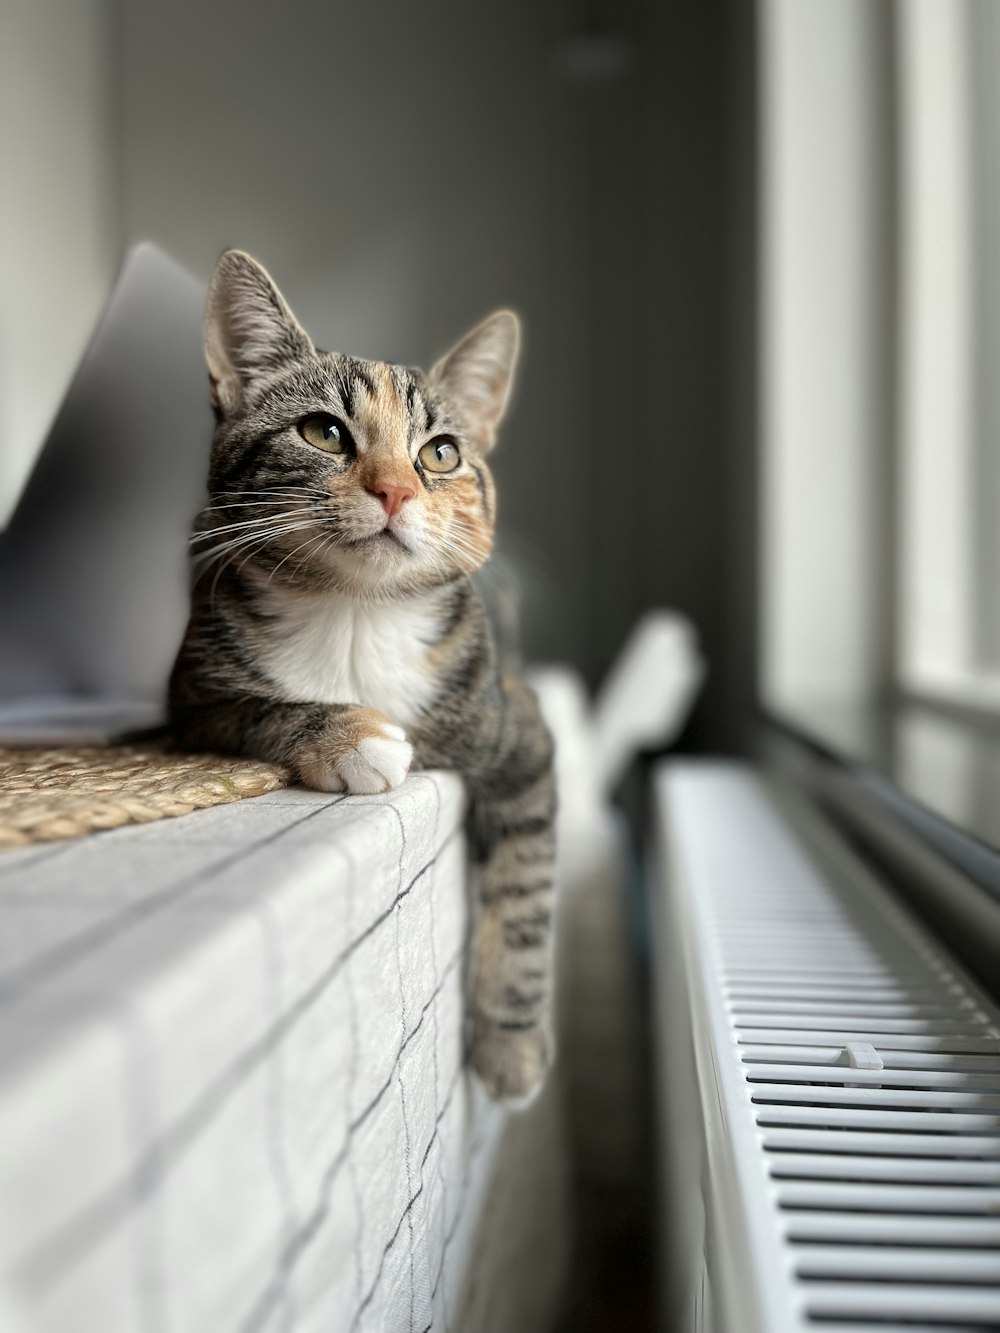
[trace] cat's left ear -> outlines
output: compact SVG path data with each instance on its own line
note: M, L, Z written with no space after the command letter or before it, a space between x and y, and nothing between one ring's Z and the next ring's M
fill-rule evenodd
M210 283L204 322L204 349L210 377L213 402L225 414L238 408L244 389L255 379L312 354L314 346L295 318L276 285L264 268L245 252L229 249L218 261Z
M460 411L479 447L486 451L494 445L496 429L507 406L519 347L520 329L518 318L510 311L504 310L493 314L473 329L434 366L429 379Z

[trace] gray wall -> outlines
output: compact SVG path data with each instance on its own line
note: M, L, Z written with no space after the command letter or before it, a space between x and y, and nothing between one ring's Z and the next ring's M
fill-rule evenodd
M524 572L535 652L590 662L596 652L587 583L593 563L586 518L593 490L588 472L590 383L585 212L576 140L579 102L589 97L555 70L558 24L548 7L522 0L501 7L487 24L464 4L441 0L419 5L393 0L377 5L178 0L169 5L138 0L122 6L122 208L128 237L152 236L196 272L206 276L221 247L238 244L266 263L321 346L424 365L490 309L510 303L524 314L527 343L516 406L496 459L508 549Z

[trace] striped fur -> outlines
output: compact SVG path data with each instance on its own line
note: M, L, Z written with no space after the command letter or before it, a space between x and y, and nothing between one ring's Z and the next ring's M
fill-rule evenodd
M204 337L216 416L207 505L195 522L191 618L170 682L171 715L176 738L185 746L254 755L289 763L309 787L358 793L389 790L413 767L447 767L463 773L469 793L468 831L477 869L478 902L470 972L471 1060L493 1097L517 1103L537 1091L553 1054L550 1014L555 799L550 739L529 688L499 660L489 620L470 577L492 550L496 497L486 460L506 403L517 347L517 320L503 311L475 329L429 372L317 351L268 276L250 257L230 250L220 261L210 288ZM299 424L319 412L335 419L346 450L333 454L303 438ZM449 473L423 465L421 452L432 439L458 451L460 463Z

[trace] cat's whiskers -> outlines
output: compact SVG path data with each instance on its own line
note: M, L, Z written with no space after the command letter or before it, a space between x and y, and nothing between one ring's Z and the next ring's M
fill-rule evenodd
M257 508L274 507L287 504L289 500L297 497L283 497L279 499L232 502L224 504L206 506L202 512L209 513L227 509L242 507ZM313 497L305 497L311 500Z
M205 541L211 537L270 524L275 524L303 516L311 512L305 507L297 507L278 514L269 514L203 529L193 534L189 540L193 544L199 541Z
M292 551L285 555L281 561L272 569L267 579L267 583L270 584L274 576L286 561L313 541L319 536L325 535L321 533L309 537Z
M481 544L472 545L459 534L452 531L448 534L442 534L434 539L434 554L439 557L449 554L457 558L459 563L464 567L467 562L471 562L472 567L479 567L490 551ZM444 568L446 561L440 557L435 563Z
M200 566L199 577L213 564L230 555L234 556L242 547L259 542L263 545L276 538L312 525L315 520L311 518L301 518L293 522L270 526L266 529L240 533L226 541L215 545L210 549L194 554L192 560L196 566Z
M222 552L216 557L228 555L229 559L222 559L215 572L210 593L210 603L214 606L215 593L222 573L235 561L240 550L245 547L249 548L237 568L237 574L241 571L248 561L254 559L275 538L313 526L313 519L287 525L279 529L262 534L258 533L245 534L226 544ZM209 566L206 564L198 576L202 576Z
M248 544L261 540L265 542L282 535L287 531L295 531L301 525L295 524L262 531L258 530L239 534L206 550L195 553L192 557L192 563L202 571L226 556L237 551Z
M243 489L219 492L219 497L238 496L242 498L251 497L280 495L291 496L313 496L326 497L330 492L319 486L302 486L286 485L265 488L260 490L247 490Z
M328 491L319 486L307 486L287 485L270 487L258 490L246 489L237 489L217 492L210 497L210 502L205 508L212 509L231 502L251 503L256 499L264 499L272 497L312 497L328 495Z

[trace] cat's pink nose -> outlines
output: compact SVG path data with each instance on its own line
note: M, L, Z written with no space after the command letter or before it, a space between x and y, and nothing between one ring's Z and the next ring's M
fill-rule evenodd
M404 503L415 498L416 492L414 486L408 483L400 484L377 480L365 488L380 500L388 518L392 519L402 508Z

